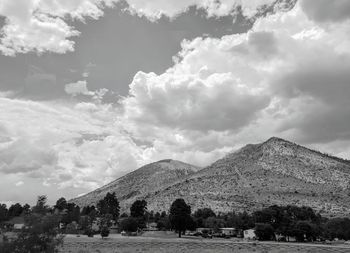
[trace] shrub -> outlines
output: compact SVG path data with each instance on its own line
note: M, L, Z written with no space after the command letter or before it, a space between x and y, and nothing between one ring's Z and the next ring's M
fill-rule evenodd
M107 237L108 237L110 232L109 228L105 226L104 228L103 226L100 233L102 238Z

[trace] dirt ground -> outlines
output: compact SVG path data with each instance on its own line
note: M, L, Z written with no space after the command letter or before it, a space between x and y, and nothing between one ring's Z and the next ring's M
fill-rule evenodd
M333 245L290 243L258 242L249 242L230 239L205 239L193 237L176 238L176 235L170 233L150 233L142 236L132 237L123 237L118 234L113 234L104 239L97 235L93 238L89 238L85 236L68 235L65 237L63 246L59 251L66 253L132 253L136 252L145 253L181 253L185 252L196 253L209 253L213 252L218 253L248 253L252 252L257 253L318 253L326 252L345 253L350 253L350 247L346 245L342 245L332 246Z

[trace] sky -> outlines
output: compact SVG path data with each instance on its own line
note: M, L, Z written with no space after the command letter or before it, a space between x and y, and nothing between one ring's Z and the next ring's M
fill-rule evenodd
M150 162L171 158L201 166L206 166L227 154L249 143L259 143L274 135L331 154L350 159L350 0L219 0L59 0L0 0L0 203L34 203L38 195L46 194L52 203L62 196L68 199L86 193Z

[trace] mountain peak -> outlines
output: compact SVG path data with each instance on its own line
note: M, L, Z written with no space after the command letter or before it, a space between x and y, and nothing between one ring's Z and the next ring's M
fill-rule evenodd
M292 144L291 142L286 140L279 137L278 137L272 136L274 137L271 137L263 143L287 143Z

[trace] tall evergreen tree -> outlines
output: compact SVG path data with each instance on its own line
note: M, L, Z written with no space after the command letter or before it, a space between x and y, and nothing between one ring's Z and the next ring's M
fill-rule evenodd
M178 231L179 238L180 236L181 238L181 233L185 231L192 222L191 211L191 206L187 205L184 199L176 199L172 204L170 208L170 216L169 214L170 221L172 228L173 228Z

